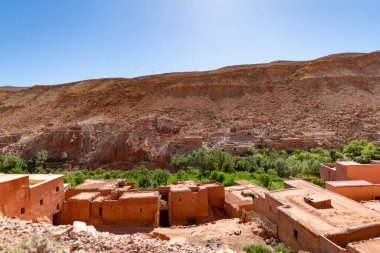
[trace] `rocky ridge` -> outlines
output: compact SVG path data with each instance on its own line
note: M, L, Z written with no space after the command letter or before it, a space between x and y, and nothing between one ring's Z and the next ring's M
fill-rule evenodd
M82 81L68 84L22 88L0 87L0 148L7 153L17 153L30 158L40 149L47 149L53 161L60 161L64 156L73 166L96 167L129 168L142 162L148 166L168 166L173 153L186 152L199 146L199 139L207 148L263 143L271 147L290 148L298 147L305 148L318 145L333 146L344 143L351 139L363 138L376 141L380 141L380 131L378 123L380 119L380 106L378 102L380 91L380 52L342 54L332 55L309 61L298 62L280 61L264 64L233 66L212 71L164 74L127 79L115 78Z

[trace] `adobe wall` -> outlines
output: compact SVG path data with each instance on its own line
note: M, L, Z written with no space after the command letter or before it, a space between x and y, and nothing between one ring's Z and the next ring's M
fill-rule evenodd
M335 174L335 170L331 169L330 165L331 166L335 166L335 164L320 164L320 178L325 181L335 181L336 176Z
M169 224L172 225L178 224L179 225L188 225L189 219L196 218L197 220L201 220L208 217L208 188L200 188L198 192L186 191L171 191L169 194L168 204L169 216Z
M62 212L62 223L65 224L71 224L75 221L82 221L91 224L90 219L90 208L91 202L88 200L70 200L66 202L65 203Z
M62 209L63 205L64 195L65 195L64 191L63 176L52 180L46 181L40 184L34 186L32 185L30 189L30 210L31 208L30 217L32 219L44 216L48 217L53 222L53 215L57 213Z
M0 183L0 211L6 216L15 216L21 219L28 219L31 215L31 211L29 203L29 197L28 193L29 189L29 180L27 176L15 179L7 181ZM21 208L25 208L25 213L21 215Z
M336 244L325 237L324 236L320 236L320 252L327 253L346 253L346 249L343 248L337 245Z
M289 216L285 213L279 210L277 217L278 217L277 222L277 226L278 236L281 241L288 246L295 252L297 252L300 250L307 251L315 253L320 252L320 240L319 235L313 233L301 224L294 220Z
M359 202L359 201L366 200L370 200L374 199L374 188L376 188L372 185L362 186L351 186L339 187L335 187L327 183L326 185L326 189L336 193Z
M379 237L380 235L380 223L374 223L372 224L367 224L359 226L348 228L350 229L342 229L337 231L331 232L335 234L330 235L326 235L327 238L336 244L340 246L345 248L346 247L348 243L358 241L366 240L372 238Z
M350 180L347 176L347 166L337 163L336 164L336 181L341 181Z
M208 192L208 197L209 205L213 208L215 208L224 209L225 195L225 189L224 185L206 185Z
M262 207L260 209L262 213L259 214L261 214L268 218L270 221L276 224L277 224L278 220L278 211L277 207L282 206L282 203L281 203L273 198L269 195L265 194L265 200Z
M118 224L123 223L134 224L144 226L158 226L159 222L159 198L158 197L154 198L135 198L123 200L108 200L104 201L102 206L103 210L103 223L109 223Z
M347 178L350 180L354 180L358 179L367 181L371 183L376 183L374 184L380 183L380 165L362 164L360 165L351 165L346 167L347 173Z

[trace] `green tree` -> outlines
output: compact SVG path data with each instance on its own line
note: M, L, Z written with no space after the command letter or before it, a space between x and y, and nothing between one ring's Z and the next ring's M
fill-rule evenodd
M23 173L25 173L26 165L27 165L25 161L21 157L16 155L11 155L7 154L5 155L1 155L0 158L0 172L7 173L11 173L11 171L12 169L14 174L16 170L17 171Z
M48 158L48 151L44 150L39 150L41 151L38 151L34 158L35 164L36 167L45 168L45 165Z

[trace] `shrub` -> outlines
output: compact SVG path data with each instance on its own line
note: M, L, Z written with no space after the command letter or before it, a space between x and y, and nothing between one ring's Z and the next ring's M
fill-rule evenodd
M58 253L65 252L61 246L52 238L48 236L40 234L34 233L35 234L25 236L16 244L8 247L2 252L9 253L28 253L32 252L41 253Z
M244 247L244 251L246 251L248 253L272 253L272 251L269 247L259 244L251 244Z
M325 183L322 179L318 178L314 178L316 179L312 179L311 182L312 183L319 186L324 188L325 187Z
M257 178L262 185L263 186L267 188L270 186L271 181L269 175L265 173L261 174L260 173L257 177Z
M289 248L284 245L285 244L279 243L281 244L277 244L274 248L274 253L292 253L292 252Z

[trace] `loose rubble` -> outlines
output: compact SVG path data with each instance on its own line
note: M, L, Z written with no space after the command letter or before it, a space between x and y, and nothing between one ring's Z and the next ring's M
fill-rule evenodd
M30 221L23 221L16 219L0 216L0 252L6 252L7 247L18 244L23 237L35 234L41 234L45 236L54 238L63 248L65 252L123 252L144 253L148 252L163 253L170 252L207 253L216 252L206 248L190 245L176 243L169 240L162 240L154 239L153 235L140 233L131 235L116 235L106 232L98 232L91 226L87 226L82 222L75 222L73 226L69 225L54 226L46 223L33 223Z

